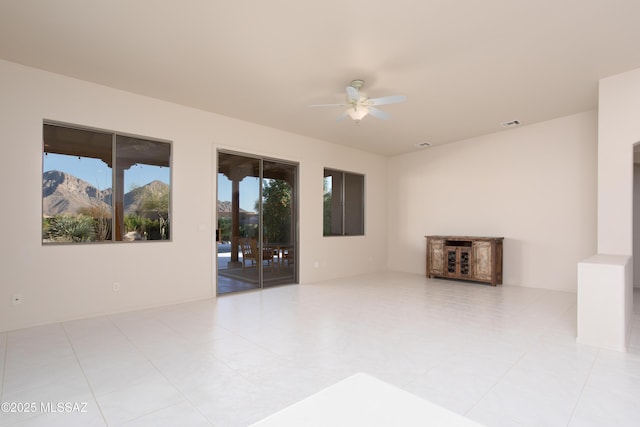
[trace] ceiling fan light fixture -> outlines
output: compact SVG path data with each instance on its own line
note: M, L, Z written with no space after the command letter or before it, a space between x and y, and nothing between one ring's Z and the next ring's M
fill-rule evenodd
M364 118L369 112L367 108L365 107L362 107L358 108L351 108L348 110L348 114L354 121L358 122Z

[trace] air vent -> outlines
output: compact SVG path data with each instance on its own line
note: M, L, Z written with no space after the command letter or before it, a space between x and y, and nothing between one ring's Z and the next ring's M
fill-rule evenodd
M506 128L514 127L519 125L521 124L519 120L511 120L513 121L509 121L501 123L502 126Z
M421 148L425 148L431 146L431 143L427 142L419 142L421 143L416 143L415 146Z

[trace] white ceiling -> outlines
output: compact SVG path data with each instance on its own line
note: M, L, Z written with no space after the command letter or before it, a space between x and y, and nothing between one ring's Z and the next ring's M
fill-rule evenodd
M436 145L503 130L500 123L517 119L524 125L597 108L598 79L640 67L640 0L393 0L321 0L313 2L297 0L1 0L0 5L0 58L117 88L381 154L392 155L417 150L415 144L426 141ZM392 116L387 122L367 116L358 127L350 120L335 122L343 108L308 108L310 104L343 102L344 88L355 78L365 79L364 92L370 96L407 95L407 102L379 107Z

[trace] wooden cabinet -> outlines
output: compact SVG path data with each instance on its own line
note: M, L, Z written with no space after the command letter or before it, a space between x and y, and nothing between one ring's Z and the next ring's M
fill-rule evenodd
M448 236L426 236L427 240L427 277L438 277L477 281L489 283L495 286L502 283L502 267L503 237L470 237Z

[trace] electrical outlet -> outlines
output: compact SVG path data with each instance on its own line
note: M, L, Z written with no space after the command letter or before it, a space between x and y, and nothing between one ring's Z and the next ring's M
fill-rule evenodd
M114 282L112 286L113 291L116 292L120 290L120 283L118 282Z
M23 301L23 297L22 294L13 294L12 297L12 304L15 305L21 305Z

